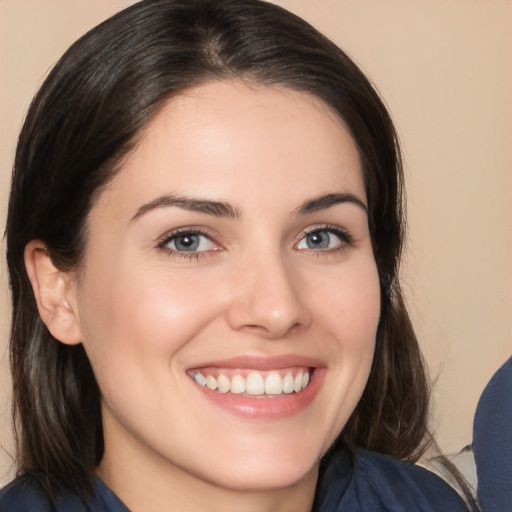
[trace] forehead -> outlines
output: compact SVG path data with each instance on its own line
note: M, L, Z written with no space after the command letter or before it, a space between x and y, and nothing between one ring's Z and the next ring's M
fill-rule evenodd
M310 188L312 195L343 189L365 198L359 154L350 134L342 122L325 103L310 94L280 87L273 87L230 81L208 83L186 91L168 100L142 131L132 152L124 159L116 176L106 190L121 192L120 197L129 200L134 190L139 196L138 201L146 202L152 200L158 192L200 196L219 195L231 199L238 196L241 205L257 193L274 194L276 200L285 192L291 201L303 202L301 195Z

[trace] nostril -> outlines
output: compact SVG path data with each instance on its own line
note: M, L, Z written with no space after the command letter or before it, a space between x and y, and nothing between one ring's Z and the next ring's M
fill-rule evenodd
M292 333L295 333L303 327L299 321L292 324L273 325L269 323L263 324L252 324L242 325L238 330L264 337L268 339L275 339L284 337Z

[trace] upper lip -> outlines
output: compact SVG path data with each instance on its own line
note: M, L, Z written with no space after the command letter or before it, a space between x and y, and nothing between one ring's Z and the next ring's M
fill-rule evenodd
M243 355L221 360L206 361L189 368L190 370L209 367L222 368L232 368L230 369L243 368L264 371L278 370L293 367L309 367L316 368L326 366L317 359L309 357L292 354L284 354L277 356L265 356Z

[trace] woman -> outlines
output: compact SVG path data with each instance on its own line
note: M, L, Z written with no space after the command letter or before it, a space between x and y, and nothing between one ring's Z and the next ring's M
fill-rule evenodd
M137 3L94 29L73 45L57 64L33 102L20 136L7 223L8 260L13 300L11 351L20 476L0 495L1 510L93 510L296 510L466 510L458 495L435 476L411 464L422 455L430 439L427 429L428 388L420 352L402 300L397 273L403 237L400 154L392 123L383 104L365 77L342 51L300 19L275 6L254 0L152 0Z

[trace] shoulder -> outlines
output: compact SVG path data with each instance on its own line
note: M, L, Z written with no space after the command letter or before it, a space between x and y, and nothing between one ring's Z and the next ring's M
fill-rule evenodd
M51 512L51 508L50 504L35 480L28 478L18 478L5 487L0 492L0 512L22 512L26 511L41 512Z
M109 488L97 477L92 478L93 493L86 502L69 492L60 494L54 509L35 478L31 477L19 477L0 491L0 512L115 512L129 512L128 510Z
M436 512L440 510L449 510L453 512L467 512L467 508L457 493L438 476L423 468L383 454L363 450L358 452L351 461L347 454L333 458L324 472L319 488L322 495L316 510L333 512L339 510L387 512Z
M0 491L0 512L90 512L91 510L82 500L66 492L59 496L54 509L36 479L32 477L25 476L16 479Z
M466 511L467 509L457 492L440 477L426 469L408 462L385 455L369 452L361 452L356 458L355 466L358 478L362 484L379 496L387 496L389 500L397 506L391 510L408 510L435 511L439 510Z

